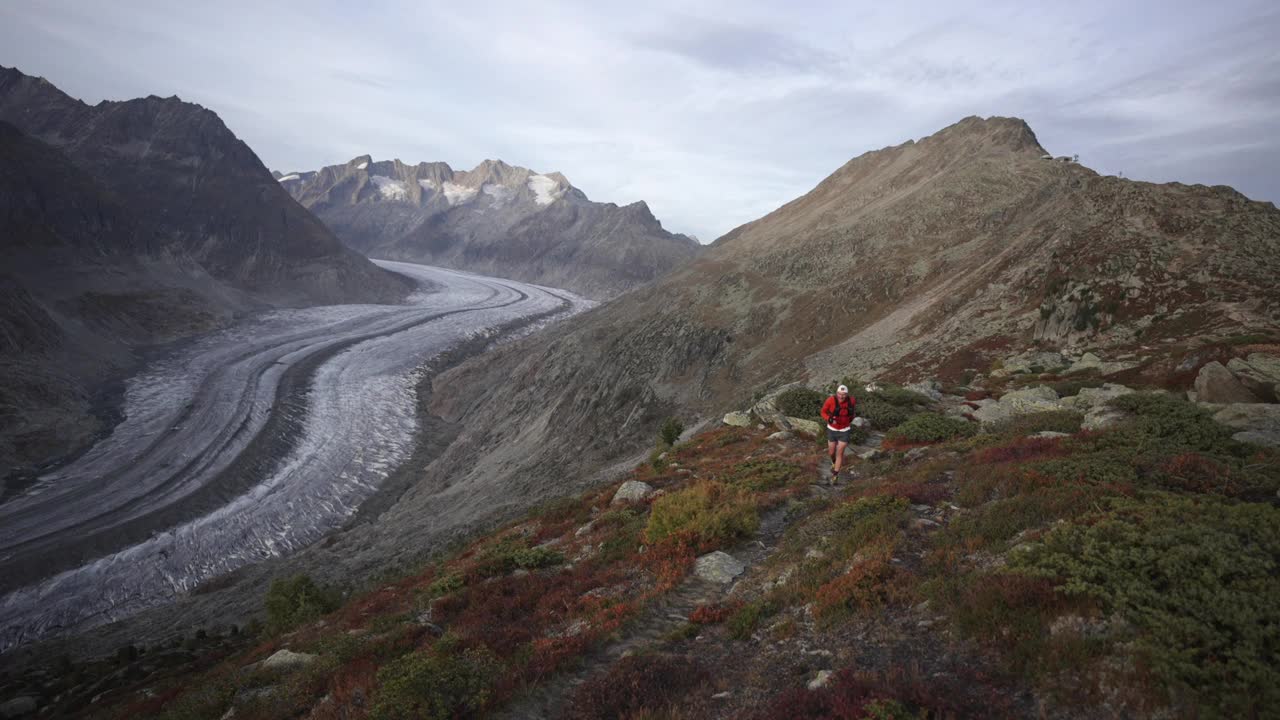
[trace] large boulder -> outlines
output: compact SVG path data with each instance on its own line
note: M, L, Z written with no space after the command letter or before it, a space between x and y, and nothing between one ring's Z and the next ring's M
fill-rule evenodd
M1280 358L1260 353L1252 353L1245 359L1234 358L1229 361L1226 367L1240 382L1243 386L1260 399L1266 402L1280 402Z
M625 502L634 502L644 500L654 493L654 488L645 482L633 480L628 480L619 487L611 501L611 505L616 505Z
M908 384L903 386L904 389L914 392L926 397L933 402L937 402L941 400L943 395L941 385L935 380L925 380L920 382Z
M1273 447L1280 447L1280 404L1236 403L1218 409L1212 417L1215 421L1239 431L1232 436L1235 440Z
M1052 388L1045 386L1036 386L1006 393L996 402L986 404L972 412L973 417L985 425L996 424L1017 416L1062 409L1057 393Z
M820 433L822 426L816 421L788 416L784 419L794 431L816 437Z
M745 571L745 565L732 556L722 551L716 551L697 558L695 563L694 574L701 579L722 584L730 582Z
M723 416L723 424L737 427L746 427L752 425L752 416L749 412L733 411Z
M285 649L281 649L260 663L261 668L267 670L290 671L307 667L317 659L316 655L305 653L298 653Z
M1205 365L1200 371L1194 383L1197 402L1219 404L1246 403L1257 403L1260 399L1247 389L1234 374L1219 362L1214 361Z
M751 408L750 412L767 424L771 424L783 430L790 430L791 426L788 422L786 417L776 405L777 398L783 393L793 388L804 386L803 382L794 382L779 387L767 394Z
M1123 371L1137 366L1136 362L1109 362L1105 361L1094 353L1086 352L1065 371L1066 375L1095 369L1100 375L1107 375Z
M1133 390L1123 385L1108 383L1099 388L1084 388L1076 395L1061 399L1060 405L1064 408L1083 413L1082 430L1098 430L1114 424L1125 417L1124 413L1112 409L1109 405L1109 401L1117 397L1133 393Z
M1072 363L1060 353L1030 350L1004 359L1000 370L992 373L992 376L1017 374L1049 372L1066 368Z

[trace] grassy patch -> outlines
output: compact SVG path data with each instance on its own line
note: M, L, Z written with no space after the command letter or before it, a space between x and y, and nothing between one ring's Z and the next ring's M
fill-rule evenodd
M1084 417L1081 413L1071 410L1052 410L1013 416L996 424L991 428L991 432L1023 436L1045 431L1073 434L1080 431Z
M805 470L791 463L775 459L763 459L761 460L748 460L734 467L726 479L731 483L743 486L753 491L760 492L772 490L782 487L805 475Z
M726 622L726 627L730 636L737 640L749 640L753 634L759 627L763 620L776 614L780 608L779 604L771 600L761 600L744 605L729 616Z
M974 434L978 428L974 424L962 419L949 417L934 413L919 413L912 416L902 423L891 429L887 435L886 440L893 444L916 443L934 443Z
M374 720L396 720L410 717L439 720L477 715L491 700L500 669L497 658L483 646L464 648L456 638L446 636L425 651L411 653L388 664L377 673L380 688L370 716Z
M704 480L682 490L662 496L653 503L644 535L649 543L656 543L677 535L689 537L692 543L705 550L717 548L734 539L754 533L759 525L759 518L752 495L742 488L714 481Z
M308 575L297 575L287 579L278 579L273 581L266 595L264 602L268 617L268 624L272 631L283 632L303 623L315 619L336 609L339 605L337 593L330 589L319 587Z

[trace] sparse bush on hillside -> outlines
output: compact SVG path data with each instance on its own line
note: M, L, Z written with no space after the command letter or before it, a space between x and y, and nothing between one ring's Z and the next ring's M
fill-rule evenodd
M748 490L716 481L701 481L685 489L662 496L653 503L645 533L648 542L655 543L674 535L687 535L696 544L708 549L733 539L753 533L759 525L759 517L753 500Z
M820 416L821 408L828 396L820 392L804 387L796 387L783 392L778 397L775 402L776 407L786 416L808 419L814 419Z
M488 546L478 555L476 567L481 574L488 576L501 575L517 569L531 570L563 563L564 559L562 554L549 548L539 547L527 547L523 538L508 536Z
M1231 437L1234 431L1216 422L1206 410L1185 400L1163 393L1133 393L1112 399L1110 406L1136 416L1128 423L1129 429L1153 439L1158 439L1173 447L1227 454L1238 454L1243 447Z
M433 597L437 597L451 593L464 587L466 582L464 577L460 573L454 572L450 572L441 576L431 583L428 589L428 594Z
M668 417L663 423L659 430L659 442L666 446L672 446L678 441L680 436L684 431L684 423L675 417Z
M913 406L903 406L894 404L880 397L878 393L866 395L858 399L857 410L858 414L867 419L873 428L883 431L889 430L907 421L916 411Z
M749 640L753 634L759 627L762 621L776 614L780 609L779 603L768 600L761 600L743 605L727 619L726 626L730 637L739 640Z
M1114 500L1110 508L1049 532L1042 545L1016 557L1013 564L1030 573L1055 580L1065 593L1092 598L1108 613L1117 613L1137 630L1137 651L1142 662L1152 668L1174 695L1191 694L1205 716L1251 717L1264 708L1280 707L1280 630L1280 610L1273 600L1280 595L1280 510L1267 504L1239 503L1203 497L1188 497L1160 493L1141 500Z
M1044 431L1049 431L1073 434L1080 430L1084 418L1081 413L1071 410L1052 410L1013 416L996 424L990 429L994 432L1021 435L1028 435Z
M777 460L750 460L740 463L734 467L727 479L730 482L758 492L772 490L782 487L804 474L803 470L795 465Z
M626 656L613 665L606 672L590 678L575 690L569 717L575 720L609 720L619 718L666 717L647 713L662 713L674 705L690 690L707 682L710 677L709 672L697 662L686 657L663 654Z
M456 638L447 635L425 651L418 651L402 657L383 667L377 674L379 686L370 715L374 720L399 720L403 718L422 718L426 720L446 720L478 716L492 697L493 687L499 676L500 666L496 657L483 646L464 649Z
M917 413L892 429L887 433L887 440L894 443L917 443L938 442L974 434L977 428L974 424L962 419L949 417L934 413Z
M331 590L317 586L309 576L302 574L286 579L278 579L273 581L265 597L265 606L268 616L268 625L272 631L281 632L291 629L302 623L315 619L337 608L339 603L336 593Z

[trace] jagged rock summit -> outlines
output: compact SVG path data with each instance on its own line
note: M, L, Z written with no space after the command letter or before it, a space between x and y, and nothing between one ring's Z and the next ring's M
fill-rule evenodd
M282 186L320 217L348 245L371 256L425 262L571 289L595 298L607 298L651 280L692 259L702 247L690 237L667 232L642 200L626 206L593 202L560 173L540 173L497 160L485 160L470 171L456 171L443 161L410 165L397 160L376 161L364 154L346 163L308 172L274 173Z

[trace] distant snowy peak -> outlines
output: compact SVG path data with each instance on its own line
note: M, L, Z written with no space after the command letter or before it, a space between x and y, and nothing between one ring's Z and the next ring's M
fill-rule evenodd
M529 188L535 195L535 201L538 205L545 206L550 204L564 195L568 188L562 185L555 179L546 175L533 175L526 181Z
M496 204L526 203L537 208L547 207L575 189L564 176L557 172L541 174L523 167L509 165L501 160L486 159L470 171L455 171L443 162L421 163L409 165L397 160L375 162L370 155L360 155L343 165L331 168L339 174L356 174L366 177L378 192L366 197L374 200L383 199L427 204L433 197L442 196L449 207L467 204L483 194ZM309 180L317 173L308 172L277 176L281 184Z

